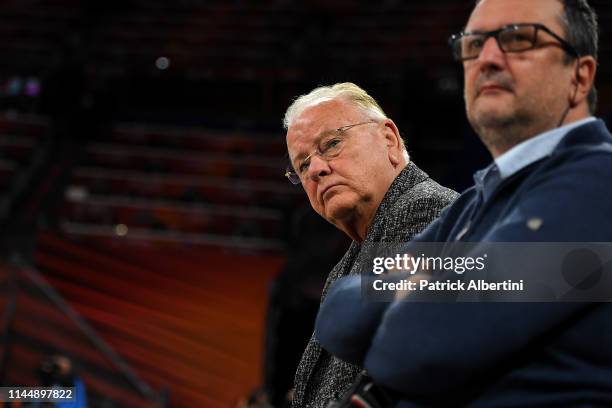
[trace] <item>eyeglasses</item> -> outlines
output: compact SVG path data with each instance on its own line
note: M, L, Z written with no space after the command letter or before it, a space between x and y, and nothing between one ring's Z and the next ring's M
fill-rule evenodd
M354 127L366 124L377 123L374 121L368 121L344 126L325 132L323 136L318 140L316 149L302 160L298 160L296 163L297 172L292 165L288 165L285 172L285 175L293 185L300 184L302 179L306 174L310 165L311 158L316 155L320 156L324 160L328 161L336 157L340 154L346 143L348 136L346 132Z
M450 36L449 43L452 49L454 59L458 61L464 61L478 58L487 40L491 37L495 38L498 46L504 53L513 52L523 52L537 47L538 43L538 31L543 31L555 38L560 43L560 47L573 57L578 58L579 54L572 45L542 24L525 24L521 23L508 25L496 30L485 32L464 32Z

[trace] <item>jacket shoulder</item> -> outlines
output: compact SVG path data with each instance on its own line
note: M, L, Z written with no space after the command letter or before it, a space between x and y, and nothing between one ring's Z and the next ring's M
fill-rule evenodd
M443 209L450 205L460 194L448 188L442 186L430 178L426 178L405 191L394 203L389 209L389 213L387 218L388 222L385 235L381 240L388 242L407 242L423 230L432 222L439 217Z
M458 193L451 189L443 186L438 183L431 178L427 178L413 186L413 187L402 194L400 198L398 199L394 208L397 209L408 206L420 206L440 211L455 201L455 199L459 197Z

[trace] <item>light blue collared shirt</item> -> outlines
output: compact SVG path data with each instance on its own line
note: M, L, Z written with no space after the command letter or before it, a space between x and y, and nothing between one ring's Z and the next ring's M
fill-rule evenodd
M568 132L577 127L596 120L596 118L592 116L543 133L522 142L495 159L493 163L474 174L474 179L477 189L481 191L486 202L500 181L511 176L531 164L551 154L561 140Z
M593 116L569 124L540 134L527 140L523 141L495 159L495 163L500 171L500 175L502 180L512 175L531 164L551 154L563 137L573 129L581 125L597 120Z

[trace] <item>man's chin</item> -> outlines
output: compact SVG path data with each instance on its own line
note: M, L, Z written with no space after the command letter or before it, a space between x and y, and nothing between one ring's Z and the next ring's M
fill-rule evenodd
M326 218L334 224L338 223L351 218L355 216L355 205L354 201L346 199L345 197L341 197L339 194L335 196L330 198L326 203L325 210Z
M513 114L510 112L505 112L499 109L490 109L483 111L478 111L472 116L471 121L473 125L476 129L488 129L505 128L513 124L515 119Z

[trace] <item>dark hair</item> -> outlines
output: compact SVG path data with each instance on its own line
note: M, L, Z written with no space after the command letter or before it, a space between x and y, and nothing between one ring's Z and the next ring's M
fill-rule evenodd
M561 20L565 33L566 39L576 50L582 56L591 55L597 62L598 58L598 49L599 31L597 17L595 12L588 3L587 0L560 0L564 7L564 11ZM594 85L589 93L588 98L589 109L592 115L596 111L597 103L597 92Z

